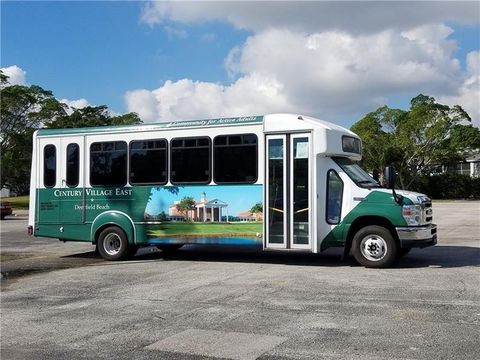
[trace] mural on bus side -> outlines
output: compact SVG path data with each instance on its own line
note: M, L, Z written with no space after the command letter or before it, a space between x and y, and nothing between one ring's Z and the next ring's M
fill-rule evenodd
M228 186L212 186L158 187L152 188L145 209L143 218L146 223L146 233L148 243L188 243L221 244L261 244L262 240L263 222L262 185L230 185Z

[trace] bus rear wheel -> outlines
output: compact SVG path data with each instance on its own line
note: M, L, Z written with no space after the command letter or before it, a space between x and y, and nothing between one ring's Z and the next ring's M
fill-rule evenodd
M367 226L359 230L355 235L353 239L353 257L363 266L371 268L381 268L390 266L397 258L398 249L398 245L391 233L388 229L381 226L371 225L373 226Z
M98 237L97 243L97 247L98 251L103 258L111 261L120 260L126 257L129 253L129 246L127 237L124 231L118 227L114 226L110 226L102 230Z

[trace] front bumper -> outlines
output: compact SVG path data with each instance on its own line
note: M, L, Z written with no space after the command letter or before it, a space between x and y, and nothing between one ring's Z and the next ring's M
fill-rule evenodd
M401 248L426 247L435 245L437 242L437 227L435 224L431 224L427 226L417 227L396 227L397 234L399 239Z

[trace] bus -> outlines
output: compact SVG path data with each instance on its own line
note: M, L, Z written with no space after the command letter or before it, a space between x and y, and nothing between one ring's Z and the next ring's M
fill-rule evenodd
M356 134L340 126L308 116L288 114L164 122L154 124L37 130L33 136L33 148L28 233L35 236L56 238L62 241L81 241L93 243L102 257L108 260L120 260L134 254L140 246L155 246L164 251L171 251L187 244L221 244L262 246L263 250L320 252L331 247L343 247L345 256L352 255L362 265L368 267L386 267L407 253L411 248L435 245L437 240L436 227L432 222L432 206L430 198L422 194L383 187L358 165L362 151L362 142ZM386 180L394 182L392 171Z

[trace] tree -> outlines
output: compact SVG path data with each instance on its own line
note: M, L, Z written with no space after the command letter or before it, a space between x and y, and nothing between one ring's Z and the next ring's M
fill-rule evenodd
M192 198L194 197L184 197L177 205L176 203L176 208L180 213L184 214L186 220L188 221L189 219L189 211L194 210L195 208L196 201Z
M18 194L26 194L29 190L32 144L32 136L34 131L42 127L56 128L135 124L142 123L137 114L133 113L112 116L105 105L74 110L71 114L67 114L67 106L56 99L51 91L42 88L36 85L27 86L19 85L9 85L7 76L0 71L1 127L0 149L1 155L1 187L7 186Z
M8 83L8 78L9 78L8 76L4 74L2 70L0 70L0 86L2 86L2 87Z
M63 116L59 116L46 123L45 126L49 128L70 128L91 127L113 125L124 125L139 124L142 122L136 113L130 113L122 115L112 116L106 105L96 106L97 107L89 106L80 109L76 109L70 114L64 114Z
M468 156L479 149L480 149L480 129L469 124L470 125L457 125L453 126L451 133L450 140L452 147L457 148L464 149L465 156Z
M263 213L263 204L260 202L258 202L252 206L250 210L250 213L255 214L256 221L257 220L260 218L259 214Z
M259 213L263 212L263 204L260 202L258 202L252 206L250 210L251 213L256 214L254 213Z
M353 125L351 130L361 136L363 143L363 154L362 165L367 169L372 170L376 169L379 170L383 169L388 165L396 160L397 156L397 151L393 142L395 125L400 117L404 116L405 111L396 109L391 109L384 105L375 111L368 114L362 119Z
M411 100L410 110L390 109L386 105L369 114L352 126L352 131L356 132L364 141L362 164L369 170L377 169L382 170L389 164L395 164L397 171L401 188L408 189L412 183L419 174L431 172L433 168L439 164L450 164L458 162L466 148L466 143L458 140L458 136L471 120L468 114L458 105L450 107L436 102L434 98L421 94ZM475 144L475 139L469 143ZM469 134L476 131L472 129Z
M167 215L163 210L161 213L157 215L157 220L163 222L167 221L168 219Z
M30 86L14 85L7 85L8 77L1 73L0 80L1 80L0 95L2 101L0 110L1 118L1 140L0 144L1 158L1 186L7 186L18 194L28 193L29 187L33 132L47 122L59 116L65 115L66 106L54 98L52 92L35 85Z

